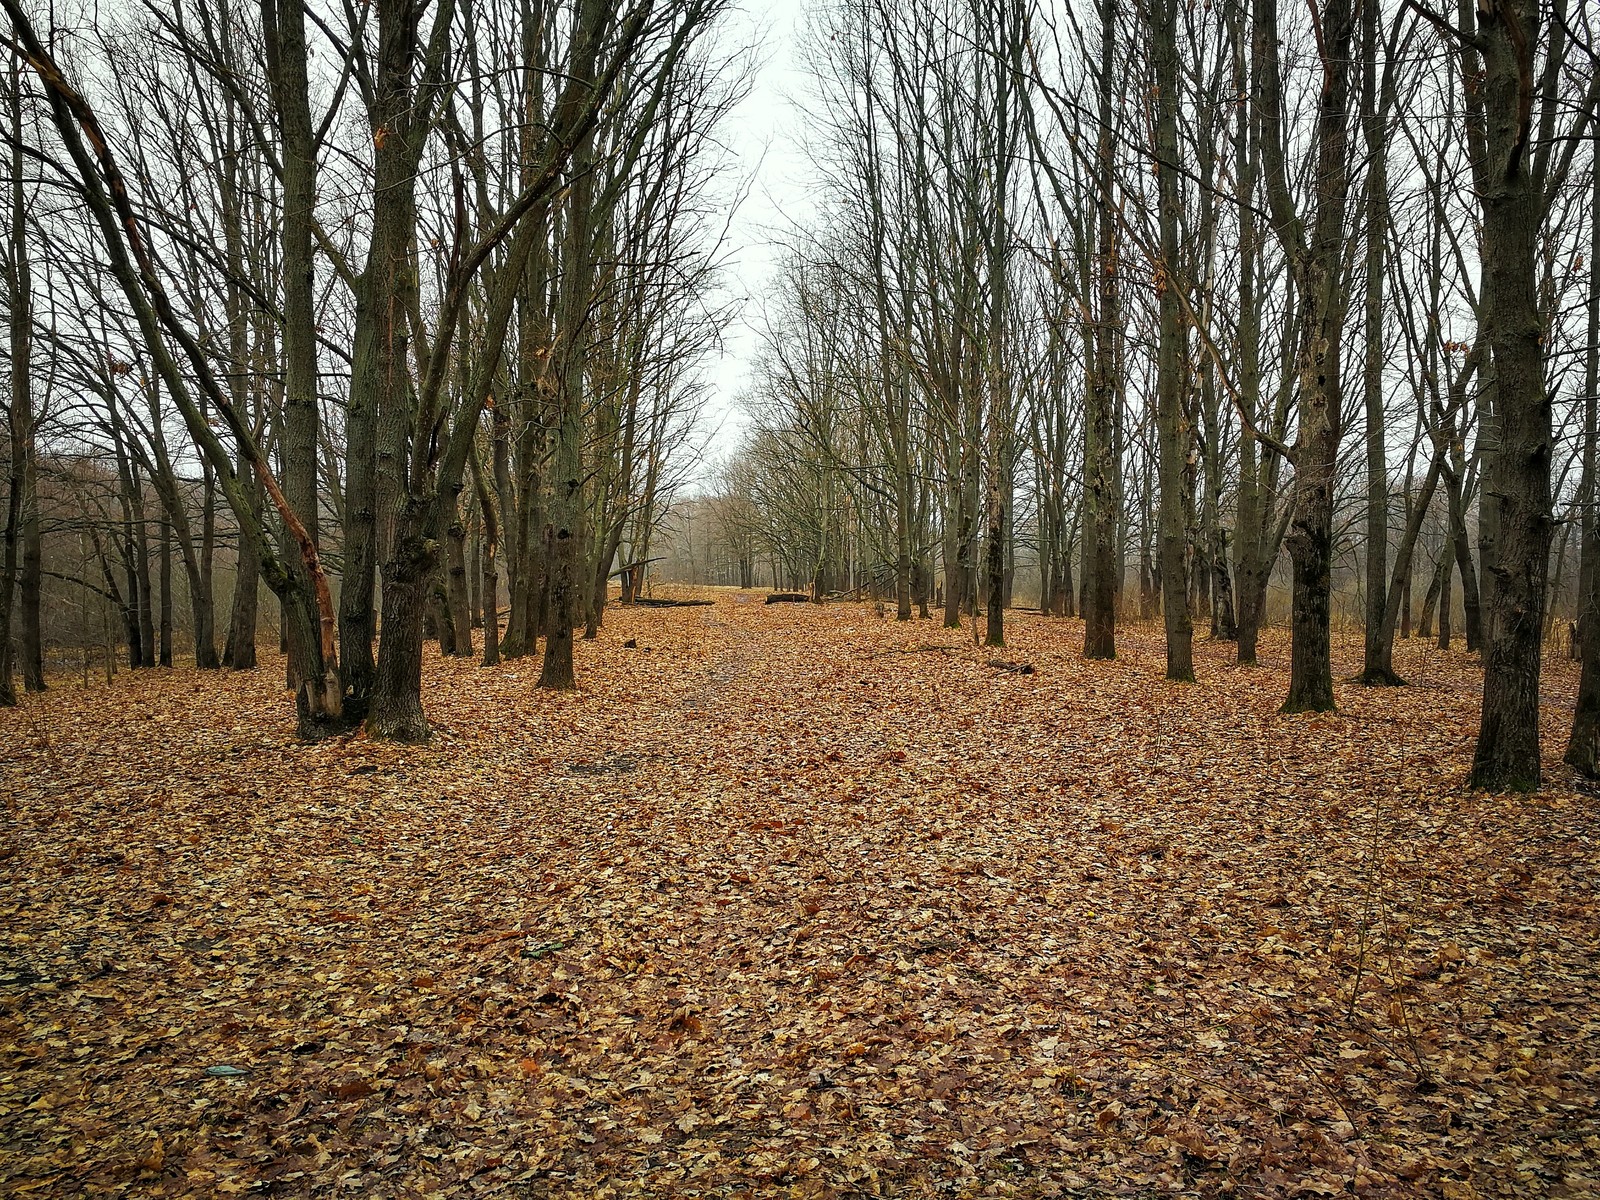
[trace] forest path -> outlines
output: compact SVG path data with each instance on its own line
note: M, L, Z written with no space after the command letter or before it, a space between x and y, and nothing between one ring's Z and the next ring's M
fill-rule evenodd
M579 645L580 693L539 693L535 658L492 669L429 658L426 702L440 734L424 749L350 739L298 746L274 660L252 675L154 672L87 689L65 686L0 717L0 784L14 807L0 857L0 1190L80 1194L472 1195L1112 1195L1357 1189L1367 1195L1578 1195L1593 1191L1600 1109L1595 814L1558 762L1562 710L1549 712L1551 787L1530 800L1462 792L1478 701L1470 659L1403 643L1396 664L1417 686L1393 692L1338 685L1338 715L1280 717L1283 670L1232 668L1227 645L1197 644L1198 686L1165 684L1158 628L1123 629L1116 663L1084 663L1079 623L1016 615L1002 657L1034 664L1032 676L995 671L967 633L877 619L868 605L773 605L718 591L711 608L611 609L599 640ZM1570 696L1571 669L1552 662L1550 692ZM1358 646L1339 644L1337 670L1352 673Z

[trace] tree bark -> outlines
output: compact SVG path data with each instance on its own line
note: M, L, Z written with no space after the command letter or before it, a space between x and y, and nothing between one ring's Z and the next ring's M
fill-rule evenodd
M1451 646L1453 607L1452 592L1453 564L1447 553L1440 579L1440 588L1438 602L1438 626L1437 649L1448 650Z
M1312 148L1315 210L1308 230L1294 210L1282 156L1282 103L1275 0L1259 0L1256 6L1256 58L1260 66L1267 191L1276 229L1293 266L1305 307L1296 364L1299 384L1293 515L1286 541L1293 565L1290 685L1283 712L1327 711L1334 708L1331 658L1330 605L1334 486L1343 417L1340 370L1347 301L1343 265L1350 166L1348 125L1354 12L1351 0L1328 0L1317 15L1322 76Z
M1597 469L1597 444L1600 440L1600 289L1591 278L1587 308L1587 347L1585 357L1583 415L1584 420L1581 495L1582 542L1580 572L1580 602L1577 632L1581 665L1578 694L1564 761L1590 778L1600 777L1600 522L1595 511L1600 485ZM1600 264L1600 168L1592 163L1589 219L1591 272Z
M406 504L398 522L389 560L385 563L382 594L382 635L367 722L372 735L393 741L417 743L428 740L430 732L421 701L421 669L424 634L423 619L438 551L422 531L423 516L414 502Z
M1239 405L1248 418L1240 432L1239 471L1235 525L1234 566L1238 594L1236 660L1240 665L1254 665L1257 660L1259 629L1263 619L1267 581L1278 547L1265 544L1274 508L1272 491L1267 485L1254 425L1261 420L1261 314L1258 289L1262 236L1254 208L1260 167L1259 113L1253 105L1241 106L1234 123L1233 148L1239 240L1238 327L1239 357ZM1233 13L1234 81L1238 94L1245 95L1250 84L1244 45L1244 13ZM1293 313L1292 280L1287 312Z
M1111 0L1101 0L1100 11L1101 30L1098 67L1099 121L1096 170L1099 201L1095 271L1097 290L1092 327L1085 339L1088 370L1084 438L1083 614L1085 623L1084 657L1107 661L1115 657L1116 606L1120 571L1118 526L1122 508L1115 411L1120 394L1115 375L1117 364L1116 341L1120 320L1117 252L1114 223L1113 59L1115 14Z
M447 543L446 550L446 592L454 634L451 654L461 657L470 657L474 654L471 636L472 625L465 546L466 533L461 514L461 505L457 494L459 486L444 489L444 496Z
M158 655L155 614L157 605L152 578L150 544L143 480L136 465L130 464L131 493L130 498L133 514L134 563L138 581L138 613L141 653L139 666L145 668L156 667Z
M1365 236L1364 348L1362 374L1366 462L1364 663L1358 681L1369 686L1403 686L1405 682L1392 667L1393 633L1389 620L1388 585L1389 485L1383 397L1384 339L1384 269L1389 220L1387 158L1377 76L1379 51L1377 3L1361 5L1362 49L1361 122L1369 164L1365 190L1366 227Z
M284 361L283 407L280 422L281 487L286 501L296 513L312 546L319 546L319 497L317 463L320 418L317 391L316 313L314 299L314 213L316 193L316 147L309 100L308 53L302 0L262 0L263 39L267 71L280 138L283 197L280 241L283 313L281 343ZM287 622L290 676L298 682L325 673L341 686L335 660L322 661L320 631L298 621ZM294 537L284 529L281 543L303 606L315 605L314 585L304 561L294 554Z
M1159 503L1158 515L1163 616L1166 636L1166 678L1193 683L1192 641L1193 637L1186 552L1186 499L1192 494L1185 480L1189 431L1183 408L1185 337L1176 273L1179 249L1180 193L1179 189L1177 5L1171 0L1150 0L1150 29L1157 96L1155 137L1160 253L1157 274L1159 333L1156 382Z
M161 525L161 535L159 557L160 594L159 617L159 663L161 667L171 668L173 664L172 534L171 522L163 521Z
M593 213L595 137L591 129L573 151L565 214L565 239L558 306L559 369L557 383L558 416L552 470L551 528L552 548L549 572L549 613L539 687L556 690L576 689L573 638L578 606L584 597L580 568L583 558L583 452L584 408L589 329L587 317L595 284ZM574 79L592 80L603 11L596 0L583 0L572 71Z
M1490 583L1481 723L1470 779L1473 788L1530 791L1540 784L1539 689L1546 576L1552 533L1551 497L1552 415L1544 377L1543 328L1537 296L1538 239L1545 201L1531 171L1532 111L1538 22L1534 0L1503 0L1479 16L1484 65L1482 93L1488 121L1484 172L1490 186L1480 192L1483 274L1480 336L1487 344L1494 375L1495 416L1499 437L1484 483L1484 503L1498 518L1492 557L1483 559Z
M483 535L483 546L481 554L484 652L482 666L495 666L500 662L500 637L498 607L499 577L498 571L499 525L495 501L485 483L476 453L469 461L481 519Z
M34 449L32 376L31 371L32 291L25 204L21 82L19 73L8 90L11 143L9 205L10 242L5 263L10 304L9 350L10 354L9 437L9 473L0 577L0 706L14 706L17 702L14 679L13 598L19 575L19 553L31 504L29 478ZM30 619L24 610L23 625Z
M1464 460L1455 465L1446 476L1447 511L1449 526L1449 536L1456 565L1461 578L1464 615L1463 629L1467 650L1475 652L1482 649L1482 602L1466 520L1467 506L1463 477L1465 473Z

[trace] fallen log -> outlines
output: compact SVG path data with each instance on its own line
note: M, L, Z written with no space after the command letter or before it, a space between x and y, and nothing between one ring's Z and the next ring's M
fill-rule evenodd
M1030 675L1035 674L1035 667L1030 663L1022 663L1000 660L990 660L987 665L992 668L1015 674Z

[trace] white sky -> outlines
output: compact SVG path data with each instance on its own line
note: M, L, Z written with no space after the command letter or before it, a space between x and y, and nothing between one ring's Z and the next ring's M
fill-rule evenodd
M799 40L810 6L803 0L747 0L729 24L729 44L758 46L758 67L748 96L731 117L724 136L737 155L738 169L750 191L732 223L727 257L729 290L744 300L742 313L726 334L724 354L712 368L713 394L705 416L705 428L710 437L706 454L693 475L697 483L708 482L712 468L736 446L747 421L737 401L747 385L756 348L762 295L780 258L779 242L784 232L805 219L809 165L804 151L803 108L811 86L798 65Z

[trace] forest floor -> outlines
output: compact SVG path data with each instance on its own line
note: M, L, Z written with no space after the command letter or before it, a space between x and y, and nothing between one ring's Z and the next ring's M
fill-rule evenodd
M278 660L253 673L153 672L55 688L0 719L0 1195L70 1196L1282 1196L1575 1197L1600 1195L1600 976L1596 802L1559 762L1576 677L1564 661L1547 670L1547 787L1528 798L1465 791L1482 675L1467 654L1401 643L1402 691L1339 684L1337 715L1280 716L1288 649L1270 634L1257 670L1230 665L1231 645L1197 642L1197 686L1164 683L1159 627L1124 628L1115 663L1082 661L1080 623L1016 614L1002 658L1034 665L1033 675L996 670L966 634L877 618L868 605L761 605L759 595L719 591L712 608L610 609L601 638L579 648L580 693L540 693L535 659L493 670L429 657L425 699L439 734L422 749L349 738L297 745ZM1337 645L1337 670L1357 670L1355 639Z

